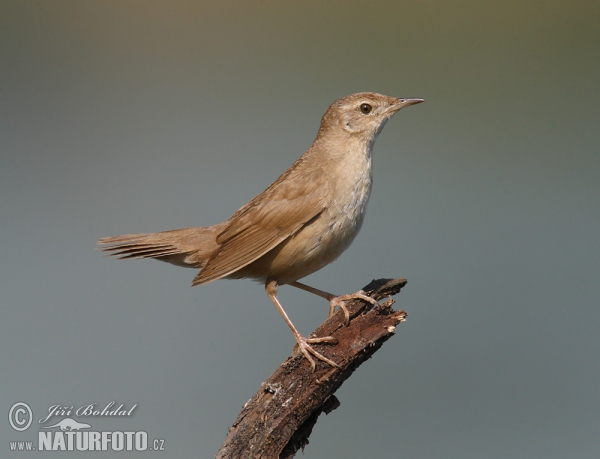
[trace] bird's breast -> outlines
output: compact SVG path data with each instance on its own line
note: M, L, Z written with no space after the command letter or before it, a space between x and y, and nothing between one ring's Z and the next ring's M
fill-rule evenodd
M348 248L361 228L370 194L372 183L371 156L362 154L350 165L340 163L323 189L322 202L324 209L318 217L306 225L299 231L263 257L258 263L268 269L270 278L275 279L281 284L293 282L306 276L322 268L336 259Z

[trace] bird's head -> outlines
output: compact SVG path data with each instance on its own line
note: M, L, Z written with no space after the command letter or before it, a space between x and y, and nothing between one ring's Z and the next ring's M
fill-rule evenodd
M398 111L404 107L424 102L421 98L395 98L371 92L364 92L350 95L336 101L329 107L322 120L320 132L332 129L342 129L349 134L354 134L363 136L373 140L382 129L387 121Z

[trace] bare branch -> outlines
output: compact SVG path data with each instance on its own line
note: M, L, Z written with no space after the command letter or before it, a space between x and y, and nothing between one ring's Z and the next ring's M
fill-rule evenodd
M363 300L353 300L347 304L351 319L350 324L346 327L343 313L339 311L318 327L311 337L333 336L338 340L337 344L327 344L313 345L319 352L338 363L339 369L322 362L317 363L316 370L313 374L309 363L296 348L287 360L262 384L261 388L244 406L237 419L229 431L225 442L217 454L216 459L290 458L308 443L308 438L321 412L327 413L339 406L339 401L333 395L345 380L364 362L368 359L394 334L396 325L405 320L406 312L391 309L394 302L390 296L399 292L406 283L405 279L380 279L373 281L363 289L370 296L378 300L389 297L386 301L375 307Z

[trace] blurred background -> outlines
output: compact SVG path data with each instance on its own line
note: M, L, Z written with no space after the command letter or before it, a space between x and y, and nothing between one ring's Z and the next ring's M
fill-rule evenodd
M147 431L149 439L165 439L164 451L144 454L150 457L213 457L242 406L292 351L293 337L259 284L248 281L222 281L190 289L195 272L154 261L117 261L102 256L94 247L99 237L219 223L267 186L311 145L328 104L352 92L373 91L397 97L422 97L428 102L401 111L388 123L374 147L374 189L362 232L338 261L305 279L308 284L337 294L351 293L379 277L407 277L408 285L395 300L409 315L394 337L337 392L341 407L319 420L302 457L519 458L597 458L600 453L600 282L600 4L596 1L538 1L304 2L96 1L3 1L0 5L0 299L1 449L8 452L10 440L37 440L38 422L52 405L102 407L113 401L135 409L131 417L76 418L98 430ZM328 306L320 298L283 286L279 296L297 327L307 335L326 318ZM35 422L27 432L13 431L5 417L16 401L31 406ZM101 457L129 457L138 453L112 453ZM10 452L7 457L26 457L30 454Z

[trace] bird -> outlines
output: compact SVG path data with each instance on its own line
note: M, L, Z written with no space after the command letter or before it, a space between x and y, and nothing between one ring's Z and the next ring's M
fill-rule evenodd
M350 316L345 305L348 300L358 298L373 304L378 303L362 291L344 295L335 295L309 286L298 281L334 261L348 248L361 228L372 187L372 159L374 142L388 120L402 108L423 102L421 98L395 98L372 92L362 92L349 95L333 102L323 115L317 135L310 148L267 188L239 209L227 220L212 226L184 228L152 233L130 234L102 238L98 242L102 251L122 259L137 259L152 258L179 266L200 269L191 286L203 285L218 279L237 279L248 278L263 283L267 295L277 308L292 332L301 353L305 356L314 372L316 365L313 357L337 368L338 364L315 350L311 344L337 342L332 336L308 338L300 334L286 313L278 297L278 286L290 285L317 295L329 301L329 315L333 314L336 307L342 308L348 325Z

